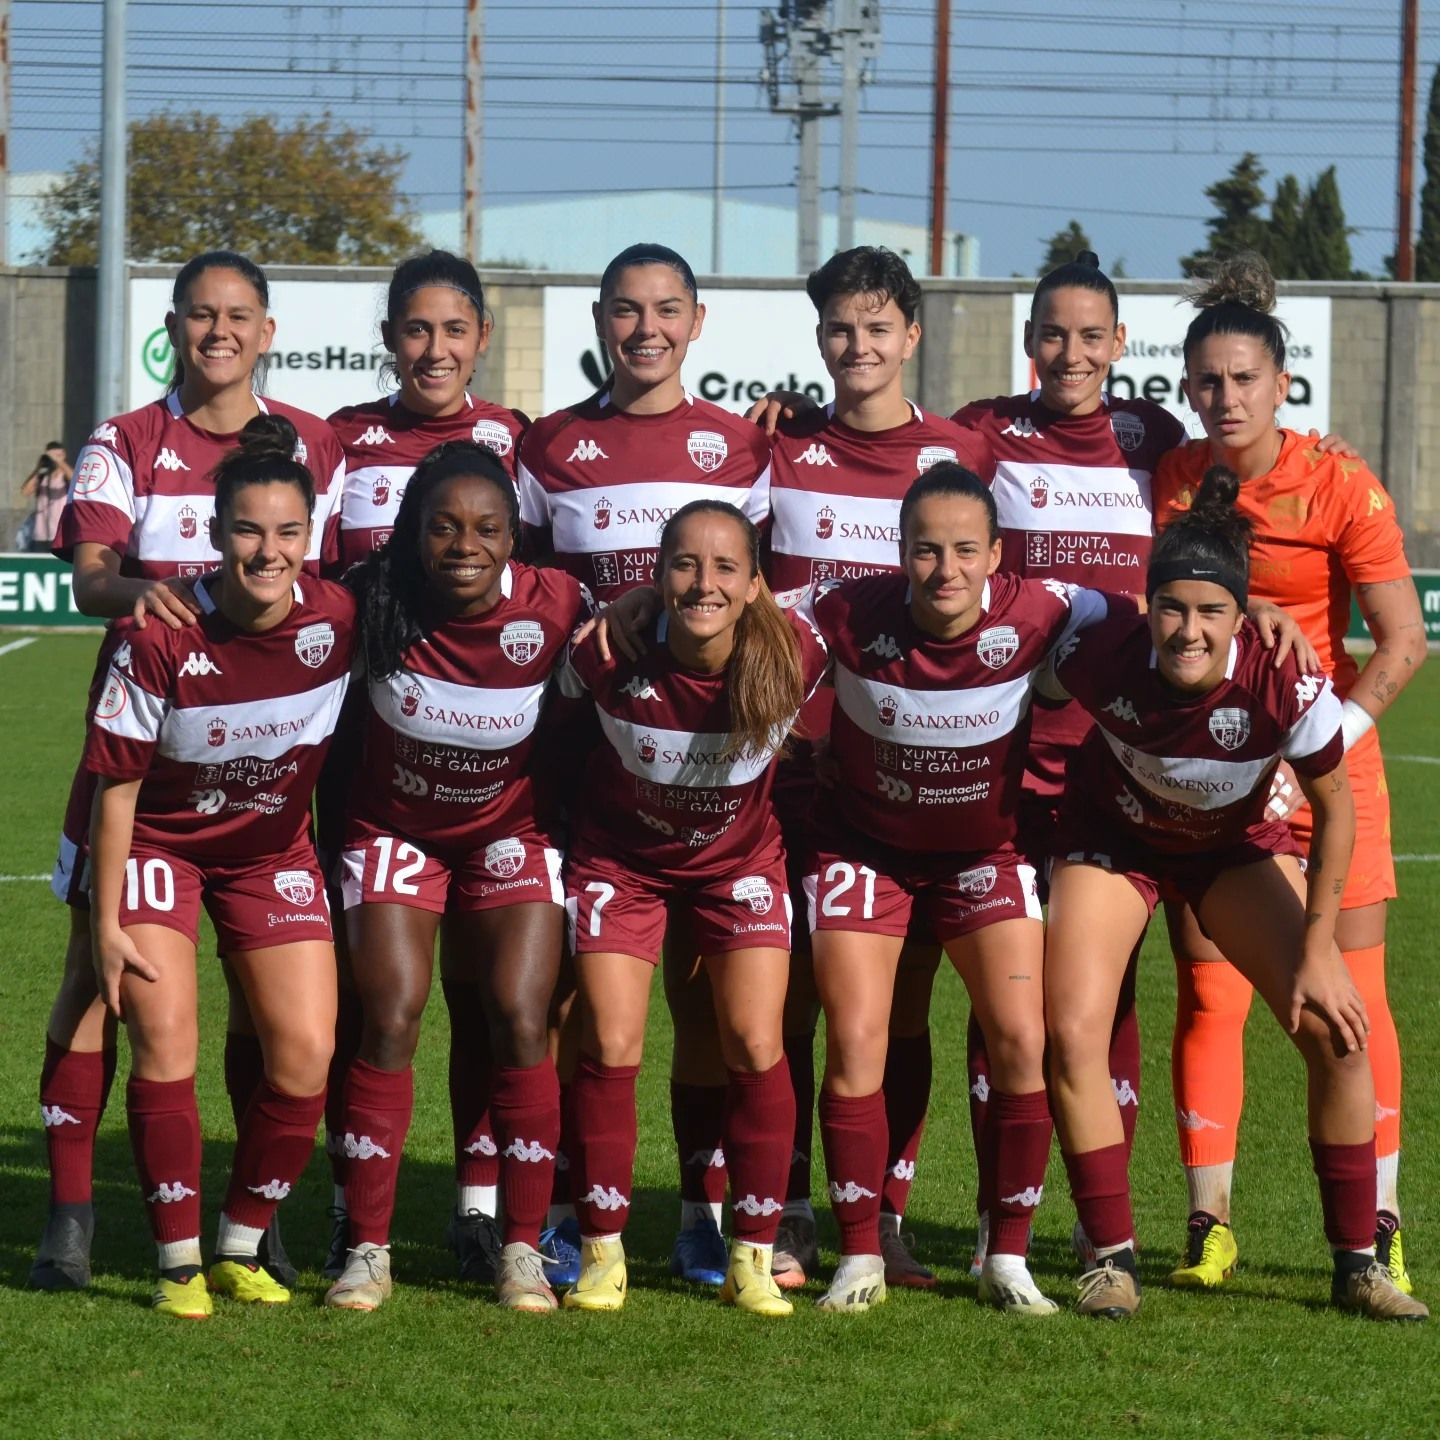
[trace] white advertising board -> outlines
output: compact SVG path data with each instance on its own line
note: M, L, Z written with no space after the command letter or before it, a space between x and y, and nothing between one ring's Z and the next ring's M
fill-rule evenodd
M702 296L708 308L700 338L690 346L682 373L689 392L740 414L771 389L798 390L821 404L831 398L832 388L815 340L816 312L804 290L712 290ZM543 404L548 412L577 402L597 390L608 372L608 362L596 336L591 307L597 296L593 287L546 287L543 312Z
M1204 432L1180 391L1184 336L1196 310L1178 294L1164 295L1121 295L1120 313L1127 330L1125 353L1112 369L1108 387L1117 395L1147 398L1169 410L1197 437ZM1289 366L1292 378L1290 396L1279 416L1280 424L1303 432L1312 428L1327 434L1330 424L1331 300L1317 297L1280 297L1276 314L1290 329ZM1013 298L1012 387L1016 393L1034 388L1034 370L1024 350L1024 325L1029 316L1031 295L1017 293Z
M379 339L379 322L383 314L385 287L382 283L319 281L275 281L271 283L271 312L277 323L265 381L265 394L324 417L343 405L375 399L382 393L377 372L386 355ZM162 321L170 307L171 282L163 279L131 279L128 292L128 356L126 380L126 409L134 409L164 392L170 377L174 356Z

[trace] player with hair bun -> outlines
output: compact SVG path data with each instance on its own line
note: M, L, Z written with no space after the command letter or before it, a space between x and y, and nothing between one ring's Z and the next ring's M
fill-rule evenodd
M963 980L991 1044L994 1079L982 1142L990 1245L980 1276L979 1299L1009 1313L1044 1317L1058 1308L1037 1289L1026 1264L1031 1217L1041 1195L1052 1130L1045 1095L1041 912L1034 868L1014 845L1033 679L1055 646L1107 614L1107 600L1097 592L998 573L1002 548L994 495L981 478L955 464L938 464L913 481L899 513L901 570L824 587L814 605L814 621L833 656L835 704L829 733L834 786L821 790L814 869L805 881L816 981L826 1017L827 1062L819 1109L832 1204L841 1232L841 1263L820 1305L827 1310L857 1314L884 1300L888 1289L880 1229L880 1194L886 1159L887 1104L881 1091L896 970L915 917L938 939Z
M358 1053L349 1066L338 1129L347 1159L348 1258L324 1302L335 1308L373 1310L391 1294L389 1230L402 1151L413 1108L413 1062L442 914L455 950L468 957L476 977L496 1066L491 1100L504 1214L503 1247L496 1258L497 1297L506 1308L543 1311L557 1307L537 1249L549 1199L560 1125L558 1081L547 1047L547 1012L559 971L564 930L559 854L552 831L557 801L539 730L549 679L564 658L567 639L590 607L580 584L561 571L526 566L513 559L520 519L513 484L494 452L470 441L451 441L428 454L409 477L389 541L346 578L360 597L367 698L345 821L343 877L350 968L363 1016Z
M211 1289L243 1302L285 1304L291 1293L261 1263L257 1250L273 1212L305 1168L322 1111L336 1007L336 976L328 907L309 829L312 792L347 689L355 635L355 602L343 587L300 575L312 534L315 493L310 472L295 458L296 430L282 416L258 416L215 469L210 538L220 565L193 585L196 621L183 626L121 621L88 732L84 766L97 778L90 826L92 952L101 1000L127 1027L133 1059L126 1104L141 1189L158 1251L159 1278L151 1302L156 1312L194 1320L211 1314ZM241 1122L208 1285L200 1257L200 1128L195 1093L198 1029L195 964L201 903L216 926L218 944L242 985L263 1049L264 1073Z
M636 1141L636 1082L653 968L659 960L669 912L680 920L710 978L729 1083L723 1140L731 1181L733 1237L720 1299L754 1314L783 1317L792 1311L771 1276L773 1244L783 1203L795 1107L781 1040L791 930L784 853L770 798L775 759L825 665L825 648L808 623L777 608L760 573L759 531L739 509L705 498L681 507L663 526L656 573L661 613L644 631L644 653L632 661L603 659L597 635L578 644L561 679L569 694L589 694L604 738L589 762L567 863L566 887L581 1013L580 1057L571 1095L573 1118L572 1182L582 1237L583 1272L563 1303L586 1310L619 1310L628 1288L622 1234L629 1211Z
M492 450L513 480L520 441L530 421L524 414L472 395L469 388L491 339L492 325L479 275L469 260L440 249L405 258L394 270L387 289L381 340L392 358L382 367L398 387L387 396L344 407L329 417L345 453L346 475L340 507L339 551L346 566L366 561L390 537L406 487L417 464L440 444L469 442ZM449 1086L455 1150L456 1205L446 1233L464 1279L493 1282L501 1242L497 1223L499 1162L489 1110L493 1073L477 958L441 920L440 981L450 1021ZM346 1158L341 1120L346 1078L358 1046L360 1021L342 934L337 938L342 966L340 1016L327 1105L326 1142L333 1182L331 1244L323 1269L333 1280L341 1274L351 1241L345 1206ZM348 734L337 745L318 797L321 843L328 859L340 849L351 754Z
M1209 934L1264 997L1307 1064L1310 1144L1333 1261L1332 1301L1374 1319L1425 1320L1428 1309L1402 1292L1375 1253L1375 1094L1367 1048L1368 1010L1336 946L1336 930L1355 832L1355 810L1346 773L1343 708L1328 677L1303 671L1293 656L1277 668L1247 620L1250 524L1234 507L1241 486L1232 470L1208 469L1187 515L1177 518L1156 542L1147 569L1147 618L1112 617L1060 649L1052 666L1056 691L1076 697L1096 722L1067 783L1053 868L1045 965L1050 1097L1076 1207L1097 1258L1080 1281L1079 1312L1102 1318L1127 1318L1141 1305L1128 1186L1128 1153L1107 1070L1104 1037L1127 962L1163 890L1182 895ZM1302 876L1299 845L1286 825L1265 813L1270 782L1282 759L1291 766L1315 816L1308 863Z
M1238 509L1254 526L1250 552L1251 594L1287 608L1296 616L1343 704L1343 735L1359 831L1336 926L1337 942L1368 1010L1376 1100L1378 1228L1372 1236L1383 1263L1402 1292L1411 1289L1401 1242L1398 1184L1401 1093L1400 1049L1385 991L1386 904L1396 896L1385 774L1375 725L1427 656L1423 620L1393 506L1379 480L1354 455L1329 453L1311 437L1276 427L1276 413L1288 394L1287 331L1274 314L1275 282L1263 258L1242 254L1224 263L1194 290L1197 312L1186 335L1184 390L1207 435L1167 455L1156 476L1156 526L1169 525L1191 505L1207 467L1222 462L1240 475ZM1186 1254L1170 1279L1180 1287L1210 1287L1224 1282L1239 1253L1230 1226L1230 1190L1243 1095L1243 1032L1252 994L1250 977L1200 931L1192 912L1167 906L1179 988L1173 1067L1178 1130L1191 1210ZM1274 803L1302 846L1311 845L1314 816L1282 767ZM1352 593L1376 643L1362 668L1345 649Z
M82 614L181 628L194 624L199 613L192 582L217 562L210 526L214 505L213 471L252 416L282 415L295 427L295 456L316 476L317 500L305 570L313 575L336 560L334 519L344 461L332 431L319 418L256 393L275 328L266 276L250 259L226 250L195 255L177 272L165 324L174 350L174 373L165 396L96 426L77 458L71 488L54 546L57 555L73 564L72 593ZM93 1144L115 1069L114 1028L95 992L86 889L86 841L94 781L81 765L72 785L51 889L72 908L64 976L49 1017L39 1094L51 1176L51 1207L29 1282L42 1289L82 1288L89 1283L89 1255L94 1223L92 1184ZM261 1052L241 989L227 970L231 1011L225 1046L225 1079L237 1128L263 1075ZM285 1279L295 1276L274 1229L261 1247L267 1264ZM93 708L116 641L112 630L103 643L88 702Z
M626 247L605 266L593 312L596 333L612 370L596 395L537 420L521 443L518 479L527 553L568 570L603 604L654 580L659 530L665 518L696 499L714 499L734 505L761 527L769 516L770 456L765 436L739 417L686 391L681 372L691 345L701 338L706 315L692 268L682 255L663 245L647 242ZM673 1272L698 1283L720 1285L728 1262L719 1226L726 1185L723 1157L716 1140L725 1102L724 1059L717 1052L713 1020L702 1019L701 1029L676 1046L672 1058L672 1115L681 1161L681 1221L672 1256ZM677 1010L698 969L693 943L678 933L667 947L664 966L667 995ZM573 1208L559 1191L552 1214L562 1240L575 1238ZM567 1029L562 1080L568 1082L571 1031ZM585 737L577 737L572 747L576 764L583 763Z

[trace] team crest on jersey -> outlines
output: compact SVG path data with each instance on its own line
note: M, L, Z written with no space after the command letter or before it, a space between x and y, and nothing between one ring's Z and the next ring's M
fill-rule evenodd
M295 653L305 666L314 669L322 665L332 652L335 639L333 626L328 621L315 623L301 628L295 639Z
M1030 483L1030 502L1034 508L1041 509L1048 505L1050 485L1049 480L1042 473L1034 477Z
M754 915L761 916L768 914L774 903L773 889L764 876L747 876L739 879L732 885L732 896L736 901L746 903Z
M82 498L95 494L104 488L111 477L112 467L110 458L104 451L89 451L75 472L73 479L73 493L76 498Z
M828 506L824 506L817 512L815 528L816 538L823 540L829 540L833 534L836 515L833 509Z
M611 520L612 512L611 504L607 497L602 495L595 503L593 512L594 522L594 528L602 530L608 528Z
M507 879L517 874L524 864L526 852L523 843L514 838L507 838L488 845L484 853L483 862L487 871L493 876L499 879Z
M888 727L894 724L898 711L898 702L894 696L888 694L881 699L878 709L878 717L881 723Z
M994 888L997 878L996 866L987 865L970 869L957 875L955 883L961 894L971 899L981 899Z
M544 643L544 629L537 621L518 620L506 623L501 629L499 639L500 647L507 658L517 665L527 665L542 651Z
M513 438L503 424L494 420L481 420L476 422L472 428L472 440L476 443L487 447L498 456L503 457L509 454L513 447Z
M313 876L306 870L282 870L274 873L273 882L276 892L294 905L303 906L311 904L315 896L315 885Z
M653 763L658 752L658 743L652 735L646 734L640 738L637 744L637 757L644 765Z
M191 506L187 505L182 507L178 513L179 532L182 538L188 540L195 538L198 530L198 514Z
M945 446L932 445L923 447L918 453L915 464L918 473L922 474L935 465L941 463L958 463L958 456L956 450Z
M400 703L401 714L407 717L412 717L417 713L422 691L419 685L412 682L403 692Z
M1248 711L1238 708L1220 708L1211 713L1208 722L1209 732L1216 743L1229 752L1241 747L1251 734L1251 723Z
M998 670L1015 657L1019 648L1019 638L1017 630L1011 626L993 626L981 632L977 642L977 655L987 667Z
M728 445L723 435L717 432L705 430L690 431L687 441L687 450L693 462L705 473L712 473L720 467L728 455Z
M211 719L207 726L207 744L213 748L218 748L224 744L228 736L226 721L221 717L217 716Z
M96 720L112 720L118 717L126 708L128 701L124 685L116 676L112 675L96 707L95 716Z
M1145 425L1139 416L1127 411L1116 411L1110 416L1112 431L1120 447L1127 452L1134 451L1143 443L1145 436Z

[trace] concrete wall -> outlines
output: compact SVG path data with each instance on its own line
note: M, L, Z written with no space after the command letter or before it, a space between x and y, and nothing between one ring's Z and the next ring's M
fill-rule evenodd
M1416 567L1440 568L1440 286L1306 284L1284 287L1288 292L1332 297L1332 428L1352 441L1384 478L1405 527L1410 557ZM61 437L74 454L92 425L95 282L91 271L38 268L0 268L0 475L6 475L0 500L0 548L7 547L13 527L3 513L46 440ZM926 281L921 322L926 333L911 393L933 412L948 413L963 401L1009 390L1012 293L1029 288L1025 281ZM597 276L498 272L487 277L487 298L497 323L476 389L536 416L542 405L543 284L597 284ZM276 270L271 278L343 278L373 282L387 278L385 271ZM793 280L731 280L707 282L707 293L728 288L790 289ZM1174 284L1140 282L1120 285L1123 294L1172 292ZM135 274L169 274L147 266Z

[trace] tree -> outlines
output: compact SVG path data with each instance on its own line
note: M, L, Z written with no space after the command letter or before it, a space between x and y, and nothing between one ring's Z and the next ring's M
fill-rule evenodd
M217 116L196 111L188 114L158 114L130 123L127 258L140 261L177 263L210 248L232 248L263 264L389 263L424 244L396 187L406 154L372 144L368 133L335 123L328 113L317 120L302 118L287 127L271 116L251 116L228 128ZM36 257L49 264L94 265L98 259L99 163L94 143L41 202L41 216L50 233L50 244Z
M1205 222L1210 233L1206 248L1181 258L1180 264L1187 275L1194 275L1216 261L1248 249L1265 253L1269 225L1259 212L1267 199L1261 183L1266 173L1256 154L1247 151L1236 163L1227 177L1212 184L1204 192L1219 213Z
M1425 178L1421 191L1419 232L1415 250L1415 280L1431 282L1440 281L1440 66L1437 66L1431 85L1423 147Z
M1319 175L1307 192L1293 243L1293 277L1318 280L1351 278L1352 264L1348 236L1352 232L1346 225L1335 169L1333 165Z
M1271 211L1265 252L1273 273L1279 278L1297 278L1299 272L1295 268L1295 249L1304 203L1299 183L1294 175L1287 174L1277 185Z
M1037 274L1042 276L1061 265L1072 262L1080 252L1095 250L1091 240L1077 220L1071 219L1067 227L1057 232L1044 242L1046 249L1045 257Z

